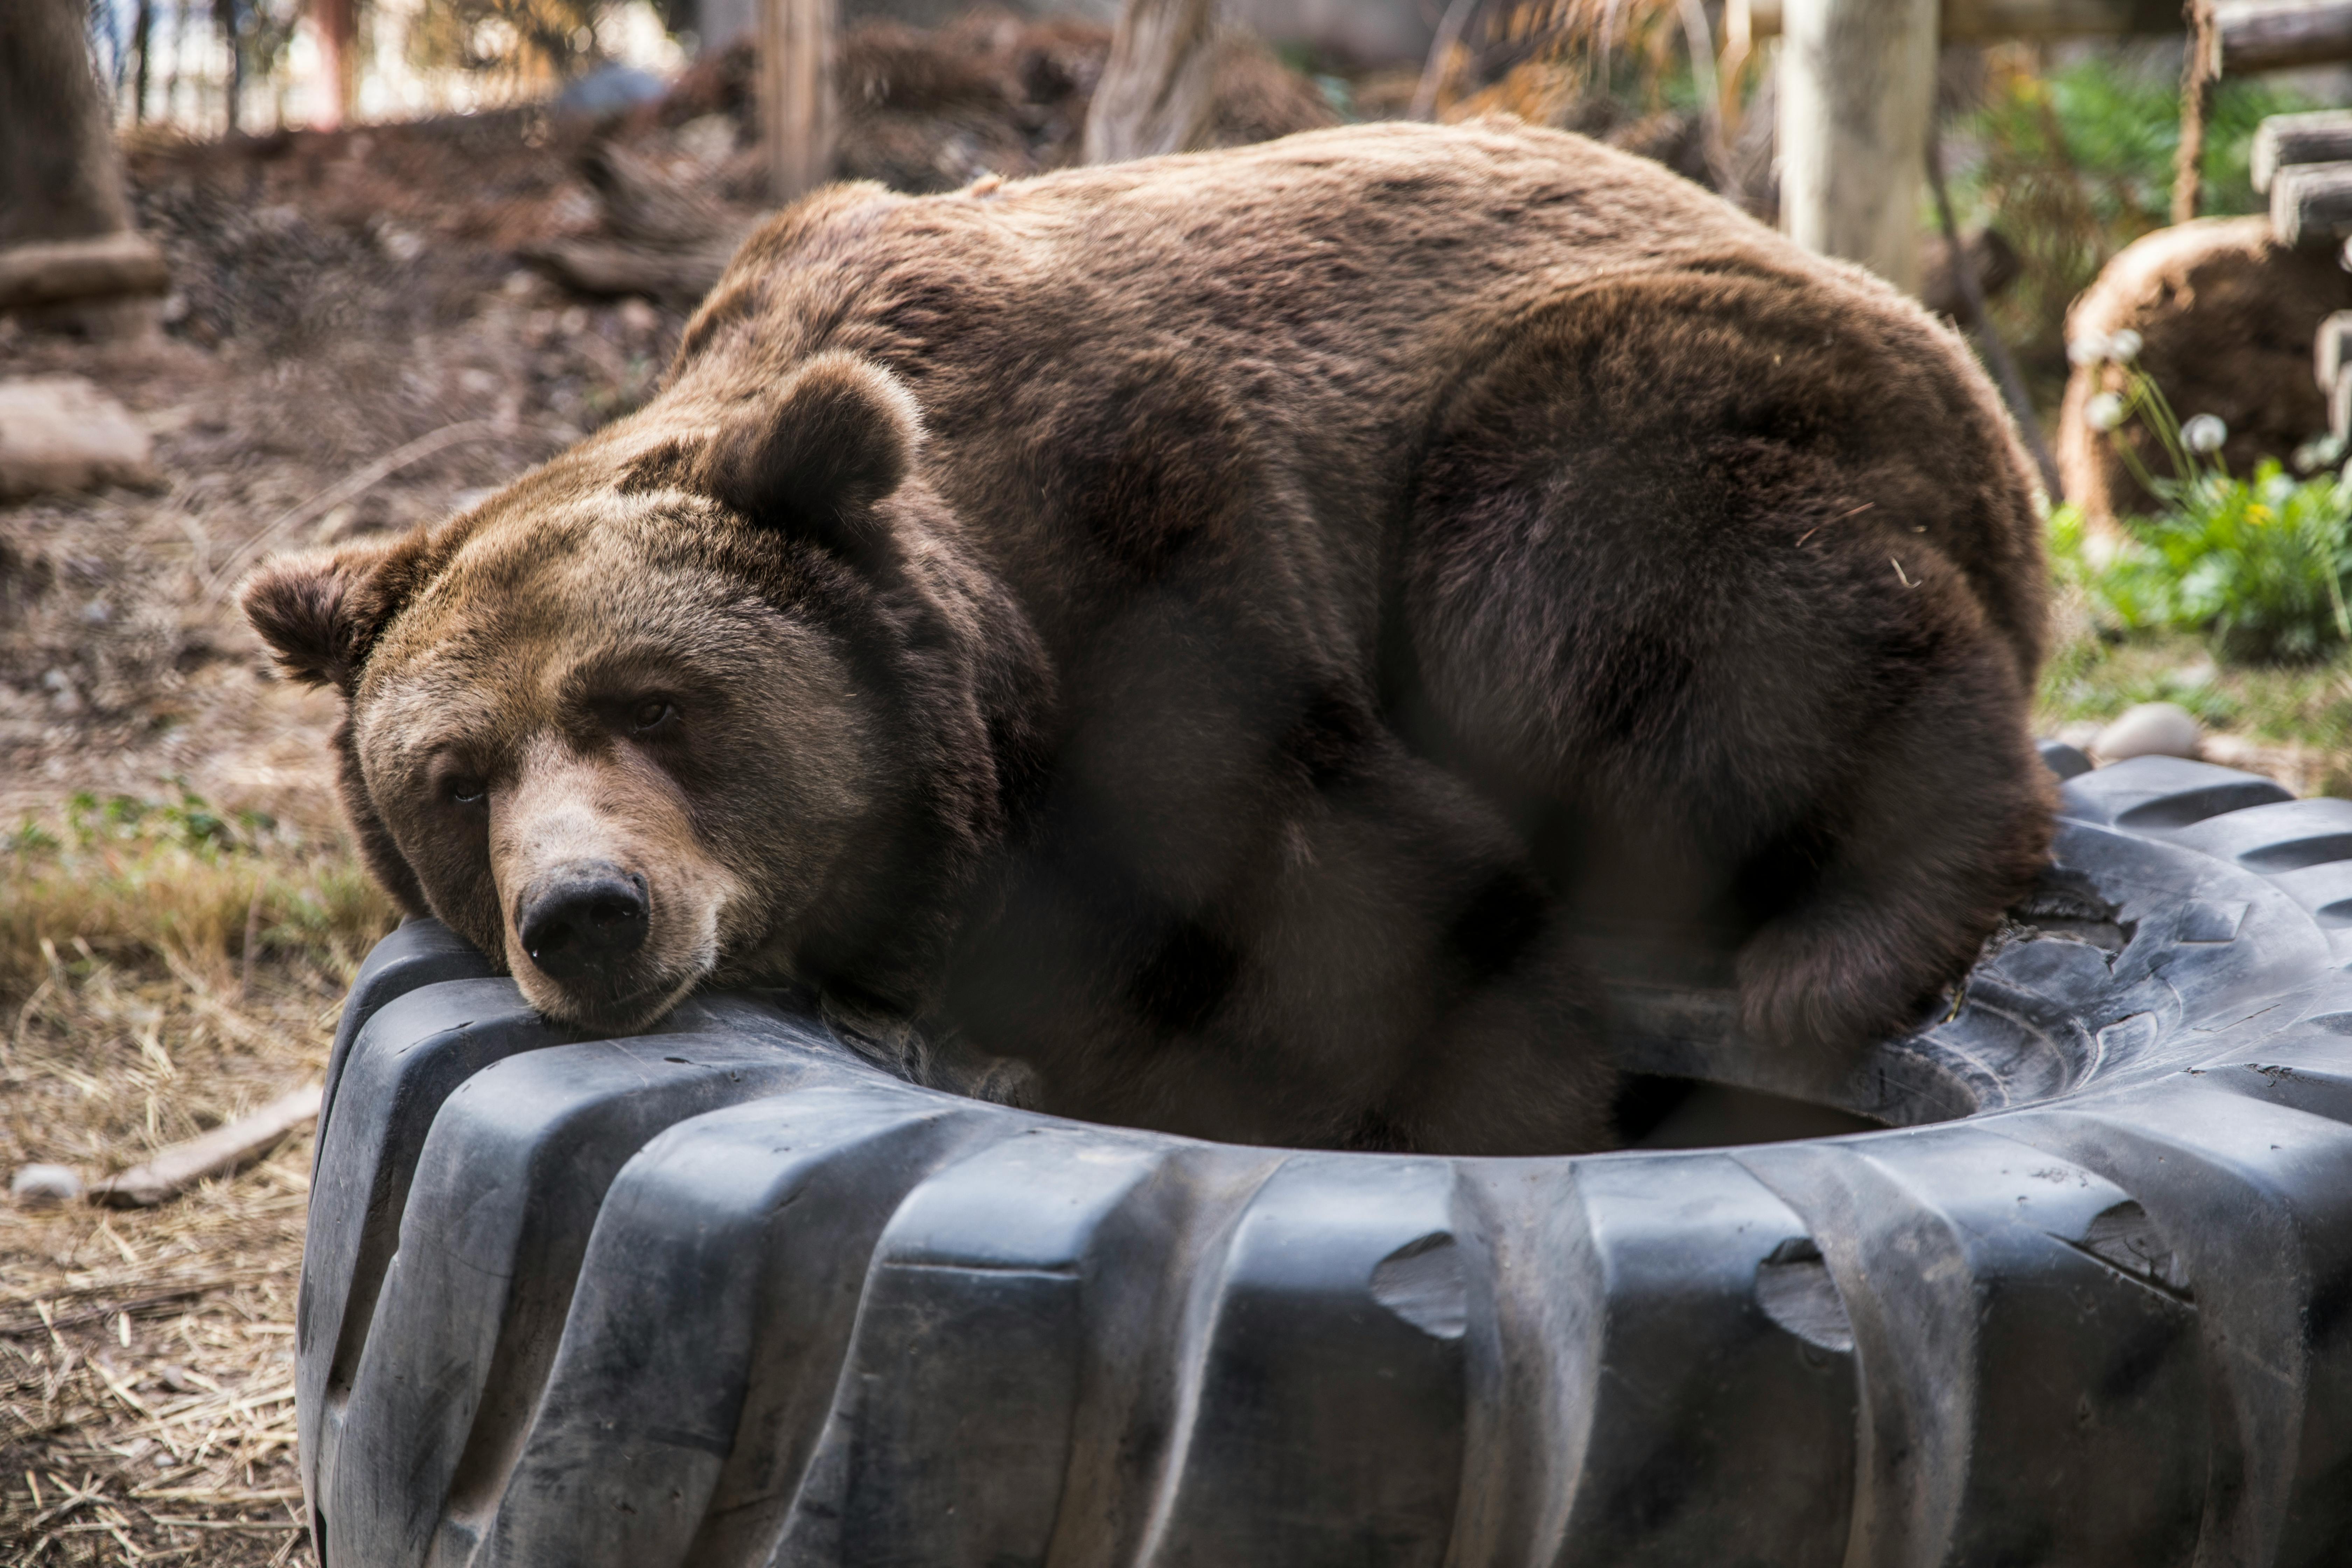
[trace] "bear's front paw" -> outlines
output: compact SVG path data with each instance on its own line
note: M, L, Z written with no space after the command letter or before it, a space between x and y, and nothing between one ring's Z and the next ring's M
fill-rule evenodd
M1034 1066L1016 1058L1002 1057L992 1058L958 1090L971 1099L1024 1110L1040 1110L1045 1102L1045 1079Z
M1777 921L1756 934L1741 950L1738 962L1742 1031L1750 1041L1771 1049L1832 1058L1848 1057L1900 1029L1921 986L1893 956L1844 922L1792 924Z

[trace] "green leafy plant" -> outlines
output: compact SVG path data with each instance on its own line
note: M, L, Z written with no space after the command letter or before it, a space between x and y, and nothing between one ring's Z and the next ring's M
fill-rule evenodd
M90 791L77 791L67 799L64 816L67 833L75 847L84 849L109 843L168 843L205 856L252 851L276 824L267 814L244 810L226 816L207 800L182 784L177 801L154 801L120 794L101 799ZM27 821L25 832L42 832Z
M0 1007L24 1002L58 954L82 944L110 962L152 959L167 952L216 965L242 959L249 947L312 959L340 974L399 918L396 910L362 868L341 836L307 840L262 812L221 807L182 785L175 800L76 791L47 823L27 817L0 839Z
M2061 506L2051 517L2050 541L2062 577L2073 580L2123 630L2166 628L2210 632L2228 657L2265 662L2320 658L2352 637L2345 580L2352 569L2352 481L2331 472L2299 481L2274 460L2264 460L2249 478L2231 475L2217 456L2227 431L2211 415L2180 422L2152 379L2131 364L2137 339L2126 332L2105 343L2077 347L2077 356L2109 359L2124 367L2123 388L2095 396L2086 413L2094 427L2114 432L2137 418L2155 436L2173 472L2153 473L2126 441L2116 441L2117 451L2162 509L2156 516L2122 519L2123 540L2094 539L2075 508Z

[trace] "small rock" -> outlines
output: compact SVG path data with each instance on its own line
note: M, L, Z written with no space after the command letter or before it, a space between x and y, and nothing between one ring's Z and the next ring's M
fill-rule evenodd
M632 296L622 300L616 311L618 321L625 331L635 336L648 336L660 325L660 317L655 308L644 300Z
M697 117L677 127L673 139L681 152L705 172L715 170L726 162L737 146L739 132L735 117L719 111Z
M2102 761L2110 763L2142 755L2163 755L2194 759L2200 752L2201 728L2193 715L2175 702L2157 701L2133 706L2099 732L2091 748Z
M2163 682L2177 691L2195 692L2213 685L2219 677L2218 668L2212 661L2206 659L2179 668L2167 673Z
M79 491L116 483L149 483L154 479L151 437L122 405L78 375L0 379L0 499L53 491Z
M33 1163L21 1167L12 1178L10 1195L18 1206L29 1209L49 1208L79 1200L83 1192L83 1184L78 1173L70 1167L48 1163Z
M2086 753L2093 750L2097 738L2104 726L2095 721L2075 721L2058 727L2054 738Z

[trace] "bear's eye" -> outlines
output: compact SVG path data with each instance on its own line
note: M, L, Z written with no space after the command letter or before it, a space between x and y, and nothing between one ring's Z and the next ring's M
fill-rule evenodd
M469 775L453 775L445 782L444 790L450 801L465 805L479 804L486 795L486 784L481 779Z
M631 711L630 720L633 730L638 733L646 733L661 728L677 717L677 707L666 699L653 698L639 702Z

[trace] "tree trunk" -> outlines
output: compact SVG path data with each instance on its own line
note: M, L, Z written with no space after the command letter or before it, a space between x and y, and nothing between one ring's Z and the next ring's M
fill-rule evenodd
M215 20L228 53L228 71L225 92L226 130L232 136L239 131L245 58L243 31L240 23L241 6L238 0L215 0Z
M1209 124L1214 105L1215 0L1127 0L1114 36L1110 53L1092 100L1084 133L1084 160L1090 163L1112 163L1181 151L1198 145Z
M772 197L780 203L792 201L827 180L831 171L836 124L833 71L836 0L761 0L758 76L762 132L769 164Z
M0 5L0 247L31 241L97 237L128 228L130 215L105 98L91 65L84 27L87 12L83 0L8 0Z
M0 258L19 247L37 247L33 255L48 262L57 242L98 240L129 234L130 211L106 96L92 68L87 37L85 0L0 0ZM124 271L102 266L58 273L89 279L87 289L46 288L26 298L44 302L43 324L78 328L96 334L115 335L142 331L152 319L152 305L57 304L79 292L85 301L121 295ZM131 268L141 291L152 287L153 268Z
M138 0L135 16L133 44L135 58L133 119L135 123L144 123L150 82L150 51L152 37L152 0Z
M1919 291L1922 178L1934 93L1937 47L1937 0L1787 0L1779 86L1781 225L1793 239L1819 253L1860 262L1906 292Z

